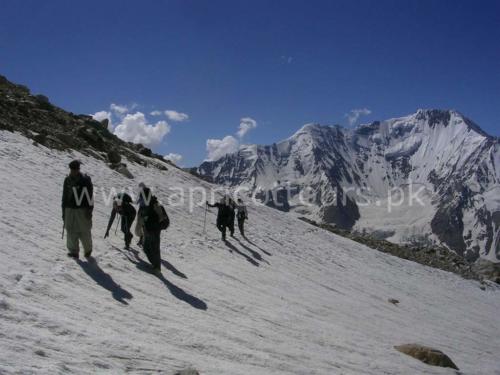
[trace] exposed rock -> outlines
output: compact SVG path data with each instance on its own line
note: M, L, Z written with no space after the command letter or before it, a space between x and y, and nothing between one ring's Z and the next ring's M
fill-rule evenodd
M152 156L152 150L148 148L141 145L139 146L141 146L138 151L140 154L145 156L150 157Z
M500 263L494 263L484 259L479 259L474 265L473 267L475 271L479 276L480 278L493 281L500 284Z
M197 370L193 369L184 369L186 370L181 370L176 372L174 375L200 375L200 374Z
M406 345L395 346L394 348L403 353L413 357L429 365L443 367L447 367L452 368L458 370L458 368L448 356L439 350L424 346L416 344L404 344Z
M121 161L121 156L117 150L112 150L107 153L107 156L110 163L115 164L119 164Z
M100 123L101 124L103 128L108 129L109 125L109 119L106 118L106 119L101 120Z
M378 251L390 254L394 256L446 271L455 273L467 279L479 279L477 272L473 269L473 265L460 256L444 247L424 247L417 245L412 246L396 244L382 239L378 239L366 234L354 233L348 230L328 224L322 224L300 216L300 219L315 226L360 243Z
M127 164L119 163L117 164L110 164L110 168L116 171L121 174L130 179L133 179L134 177L128 169L126 165Z
M126 157L129 162L147 165L149 161L137 154L142 150L142 154L154 158L160 159L162 158L143 146L125 142L109 131L106 124L96 121L90 115L75 114L65 111L50 103L49 99L43 95L31 95L29 89L25 86L11 83L4 77L0 75L0 130L16 131L46 147L61 150L73 149L87 155L91 155L103 159L102 153L111 150L120 150L120 157ZM127 173L121 168L122 172Z
M33 137L34 142L44 145L46 143L47 135L45 133L41 133L36 135Z
M388 302L393 304L395 305L399 304L400 301L396 299L391 298L387 300L389 301Z
M50 102L47 96L40 94L36 95L35 94L35 98L41 103L50 103Z

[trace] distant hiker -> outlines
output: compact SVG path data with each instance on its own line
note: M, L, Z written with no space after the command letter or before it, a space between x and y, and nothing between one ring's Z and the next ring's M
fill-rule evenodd
M143 239L144 235L143 226L143 217L142 213L147 204L146 197L150 197L150 190L142 181L139 185L139 189L138 198L136 202L139 206L135 231L136 236L139 237L138 246L143 246Z
M73 160L69 165L70 171L69 175L65 178L63 186L62 203L62 216L65 228L67 232L67 242L68 256L79 259L79 242L81 242L84 249L84 257L90 257L92 250L92 239L91 235L93 204L93 185L90 177L81 173L80 168L81 162L77 160Z
M237 214L238 226L240 233L243 237L245 237L244 230L244 223L248 218L247 208L246 207L243 203L242 199L238 199L238 203L236 207L237 209Z
M153 268L153 272L158 275L161 274L161 265L160 238L161 230L167 229L170 223L169 218L163 206L160 205L156 197L151 195L149 188L145 197L146 206L142 209L143 227L144 235L143 250L147 257Z
M108 238L110 228L111 228L117 213L120 215L121 225L121 230L124 234L125 248L128 250L133 236L130 230L135 219L136 215L136 211L132 204L132 199L129 194L123 193L119 193L113 201L113 207L106 231L104 238Z
M212 207L217 207L218 210L216 222L216 226L222 235L222 240L225 241L226 239L226 228L228 227L230 219L231 211L229 207L226 202L226 198L222 198L218 203L213 204L209 204L208 201L206 202L207 206Z
M234 201L231 197L227 197L226 199L229 210L228 215L228 228L230 232L230 236L234 238L235 226L235 221L236 205Z

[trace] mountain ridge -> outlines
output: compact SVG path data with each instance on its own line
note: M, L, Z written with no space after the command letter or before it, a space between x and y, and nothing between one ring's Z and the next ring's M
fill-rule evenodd
M237 152L215 161L207 161L198 166L197 173L219 184L235 187L244 185L261 197L283 188L292 189L285 205L291 210L315 219L349 229L386 233L386 238L399 242L425 242L444 244L472 261L480 256L496 261L500 252L499 198L486 192L499 188L500 164L498 138L487 134L479 126L456 110L420 110L410 115L361 125L353 130L336 125L306 124L285 140L269 145L245 145ZM375 207L386 202L392 189L401 188L409 189L410 185L424 187L428 196L423 212L412 209L418 215L423 215L415 233L410 233L413 228L395 228L391 224L377 225L377 217L385 214ZM294 202L294 197L307 187L314 191L313 202L316 208ZM344 194L345 190L359 189L373 201L368 209L360 207L359 197L352 193ZM331 204L340 201L348 202L344 205Z

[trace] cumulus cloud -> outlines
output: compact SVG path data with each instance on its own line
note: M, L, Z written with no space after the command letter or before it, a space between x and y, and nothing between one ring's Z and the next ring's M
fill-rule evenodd
M173 110L165 110L164 112L166 117L170 120L173 121L177 122L181 122L185 121L189 119L189 115L185 113L180 112Z
M155 110L149 113L151 114L149 115L154 116L161 116L162 114L162 112L158 110Z
M240 123L239 128L237 132L237 136L241 139L242 138L252 129L256 128L257 126L257 122L253 119L249 117L245 117L240 119Z
M182 161L183 157L182 155L175 153L170 153L166 155L165 154L164 159L169 160L175 164L178 164Z
M95 120L100 121L106 119L109 121L108 124L108 130L112 131L111 130L113 129L112 120L111 116L112 118L111 112L107 111L99 111L91 115Z
M165 121L159 121L154 124L149 124L145 116L142 112L137 112L133 114L128 114L122 119L121 123L117 125L113 133L123 140L135 143L140 143L149 146L155 145L161 142L166 135L170 132L170 125Z
M239 141L234 137L229 135L221 139L208 139L206 142L207 156L207 160L217 160L227 154L233 153L238 151L239 147Z
M371 114L371 110L370 110L366 108L363 108L359 109L354 109L349 112L350 113L344 114L347 119L350 126L351 126L355 125L361 116L365 116Z
M253 119L249 117L242 117L240 121L239 127L236 133L237 138L231 135L226 136L222 139L208 139L206 142L207 156L207 160L211 161L219 159L227 154L234 153L238 151L240 146L240 143L245 135L251 130L257 127L257 122Z
M114 113L118 115L124 115L129 112L131 108L128 107L124 105L120 105L113 103L110 106L110 110Z

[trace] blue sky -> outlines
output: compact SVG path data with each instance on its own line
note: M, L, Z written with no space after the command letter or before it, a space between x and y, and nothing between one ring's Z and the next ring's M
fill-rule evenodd
M289 136L306 122L348 125L347 113L354 109L367 109L357 122L366 122L409 114L420 108L454 108L471 118L490 134L500 135L500 1L399 0L395 1L282 1L204 1L200 0L158 1L13 1L5 0L0 11L0 72L12 81L27 84L33 92L46 94L52 102L72 112L93 114L99 111L109 112L112 103L129 108L129 118L120 131L134 133L134 126L150 126L147 136L162 138L153 148L162 154L177 153L184 157L181 165L197 165L207 156L206 139L226 139L230 144L213 142L212 147L236 147L238 143L273 143ZM190 116L186 121L173 121L181 117L151 116L153 111L173 110ZM246 132L242 140L236 135L242 118ZM113 118L115 126L123 123L125 114Z

